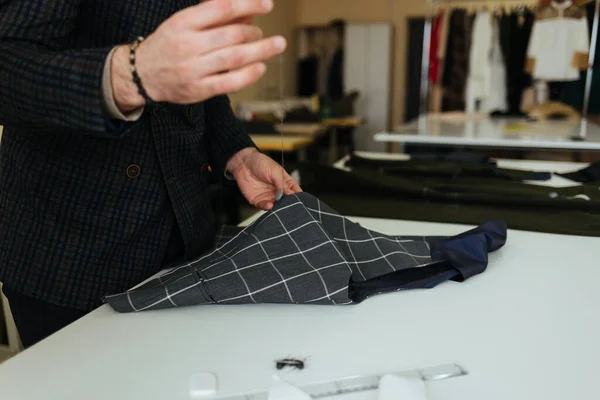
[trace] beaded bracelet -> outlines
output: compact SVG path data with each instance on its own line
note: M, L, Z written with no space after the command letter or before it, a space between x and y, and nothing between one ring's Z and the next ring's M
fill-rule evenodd
M137 71L136 65L135 60L136 62L136 50L139 46L144 40L144 38L140 36L140 37L136 38L130 46L130 69L133 76L133 80L136 85L138 89L139 94L144 98L146 105L152 104L153 100L150 98L142 84L141 80Z

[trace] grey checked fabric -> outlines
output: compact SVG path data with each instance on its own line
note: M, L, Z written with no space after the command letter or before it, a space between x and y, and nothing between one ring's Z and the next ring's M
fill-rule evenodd
M352 304L348 291L350 281L364 281L400 270L424 266L432 263L430 245L426 238L388 236L368 230L348 220L307 192L287 197L277 203L274 210L265 214L246 229L225 228L218 237L215 249L202 257L167 272L131 291L106 297L106 301L118 312L130 312L202 304L286 303L307 304Z

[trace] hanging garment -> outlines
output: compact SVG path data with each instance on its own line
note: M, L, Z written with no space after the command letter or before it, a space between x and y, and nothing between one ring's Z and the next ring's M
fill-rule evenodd
M549 82L547 83L548 87L548 100L551 101L559 102L563 102L564 99L565 87L566 82Z
M450 12L444 12L443 15L440 28L438 48L438 52L437 56L441 63L438 73L438 76L436 82L440 83L443 77L448 41L449 30L450 20Z
M442 109L444 111L465 111L465 90L469 68L469 54L470 42L471 20L464 9L453 10L450 22L450 26L444 71L443 83L445 88Z
M482 272L487 268L488 253L503 247L506 240L506 224L501 221L490 221L475 229L450 238L400 237L390 236L367 230L343 217L318 199L305 192L300 194L284 197L275 207L247 228L229 228L221 234L215 250L189 263L180 266L126 293L108 296L104 299L118 312L129 312L204 304L284 303L295 304L353 304L377 294L415 288L431 288L448 280L462 281Z
M500 41L499 19L494 19L494 36L490 62L490 74L491 78L490 87L490 92L487 98L483 99L480 109L485 112L492 112L497 111L504 112L508 111L507 96L507 79L505 61L502 52Z
M490 93L491 87L491 70L490 57L492 49L492 43L493 35L490 12L486 10L479 10L476 15L471 34L471 43L469 57L469 73L467 81L466 110L469 113L476 111L476 101L487 98Z
M503 15L500 19L500 37L506 69L507 89L507 100L508 106L507 115L521 116L523 94L524 90L532 85L531 75L525 71L527 53L527 49L534 21L534 14L529 11L523 11Z
M404 90L405 96L404 109L404 121L410 121L418 117L421 112L421 102L422 98L421 89L423 47L424 39L425 18L421 17L408 18L407 37L408 46L406 57L406 73L405 80L406 84Z
M331 64L329 65L327 83L327 95L333 100L338 100L343 97L344 93L344 77L343 73L344 67L344 49L339 47L335 52L331 60Z
M564 83L564 96L562 101L566 104L573 107L579 111L583 110L585 88L587 81L587 70L581 71L579 80ZM589 115L600 115L600 75L595 68L592 78L588 108ZM590 33L593 29L593 20L595 13L595 2L589 2L585 7L587 15L588 27ZM595 60L593 60L593 66L600 65L600 41L596 41L596 45Z
M478 111L487 112L505 112L508 110L507 99L507 93L506 70L505 63L500 42L500 34L499 21L494 18L493 25L493 32L492 47L489 62L490 65L489 74L488 92L486 97L482 98Z
M452 69L454 61L453 59L455 43L455 40L457 32L457 19L459 18L459 14L460 10L452 10L449 15L448 21L446 45L443 69L441 73L441 81L443 86L447 88L451 83L452 73Z
M580 78L577 80L566 82L559 82L549 83L549 85L554 84L562 84L562 87L560 91L560 101L580 112L583 110L585 86L587 75L587 71L580 71ZM590 93L592 99L594 96L594 90L598 90L598 88L592 86ZM550 86L550 93L552 96L552 86ZM592 114L591 106L588 112ZM590 98L590 104L593 103ZM593 76L592 82L594 82L594 78Z
M444 91L442 85L438 83L439 84L434 84L430 86L429 95L429 113L442 113L442 106Z
M559 3L554 1L548 6L541 9L537 12L528 48L528 71L532 72L534 78L546 81L574 81L580 78L580 70L587 68L589 48L589 35L585 10L573 4L570 0Z
M300 97L310 97L317 93L318 93L319 59L317 55L311 55L304 58L298 62L297 89L297 95Z
M441 27L443 20L444 11L440 11L435 17L431 32L429 55L429 79L432 84L436 84L438 82L440 65L440 61L438 57L439 48L440 42L440 35Z
M533 86L525 88L522 93L521 104L520 110L522 114L514 114L517 115L522 115L530 111L537 105L536 98L536 88Z
M437 75L434 79L430 94L431 99L429 108L431 113L438 113L442 112L442 108L444 93L444 87L442 82L445 65L446 52L447 48L449 24L449 20L450 12L444 12L443 11L439 29L439 37L436 56L438 65L437 68Z
M595 68L595 72L592 76L591 84L590 97L588 107L588 111L590 115L600 115L600 75L597 68ZM595 3L592 2L587 4L588 25L591 31L593 24L593 18L595 14ZM600 65L600 39L596 43L595 56L592 62L594 66ZM587 74L583 74L584 78L581 83L581 95L580 99L583 99L584 88L587 83Z
M331 167L311 164L301 164L297 167L304 190L308 191L344 215L377 218L404 219L422 221L473 224L478 224L486 220L503 220L513 229L551 233L600 237L600 192L597 184L586 184L574 187L552 188L528 184L521 181L491 177L458 176L451 178L447 176L406 176L402 174L381 173L371 169L356 168L349 172ZM580 200L584 195L590 201Z

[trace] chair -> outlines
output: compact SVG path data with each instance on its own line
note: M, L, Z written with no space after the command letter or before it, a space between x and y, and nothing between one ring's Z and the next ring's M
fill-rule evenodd
M0 290L1 306L3 311L4 321L8 337L8 345L6 349L9 353L9 355L14 355L23 350L22 346L16 326L13 319L8 300L2 292L2 285L0 282Z

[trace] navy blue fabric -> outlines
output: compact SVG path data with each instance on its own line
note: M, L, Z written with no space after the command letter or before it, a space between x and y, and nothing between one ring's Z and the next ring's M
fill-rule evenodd
M432 264L427 266L405 270L400 270L366 281L361 282L352 280L349 285L349 296L354 303L360 303L376 295L405 290L418 289L431 289L442 283L449 281L461 273L446 262Z
M474 229L439 242L432 243L431 248L431 253L432 261L437 262L449 262L456 269L461 273L457 280L463 281L486 270L488 262L488 253L495 251L502 247L506 243L507 235L507 224L503 221L489 221Z
M431 256L432 264L418 268L400 270L362 282L351 281L349 287L349 296L354 303L359 303L374 295L403 290L416 289L431 289L444 282L452 280L461 282L486 270L488 263L488 254L504 246L507 238L507 224L503 221L489 221L474 229L450 238L427 238L431 248Z

